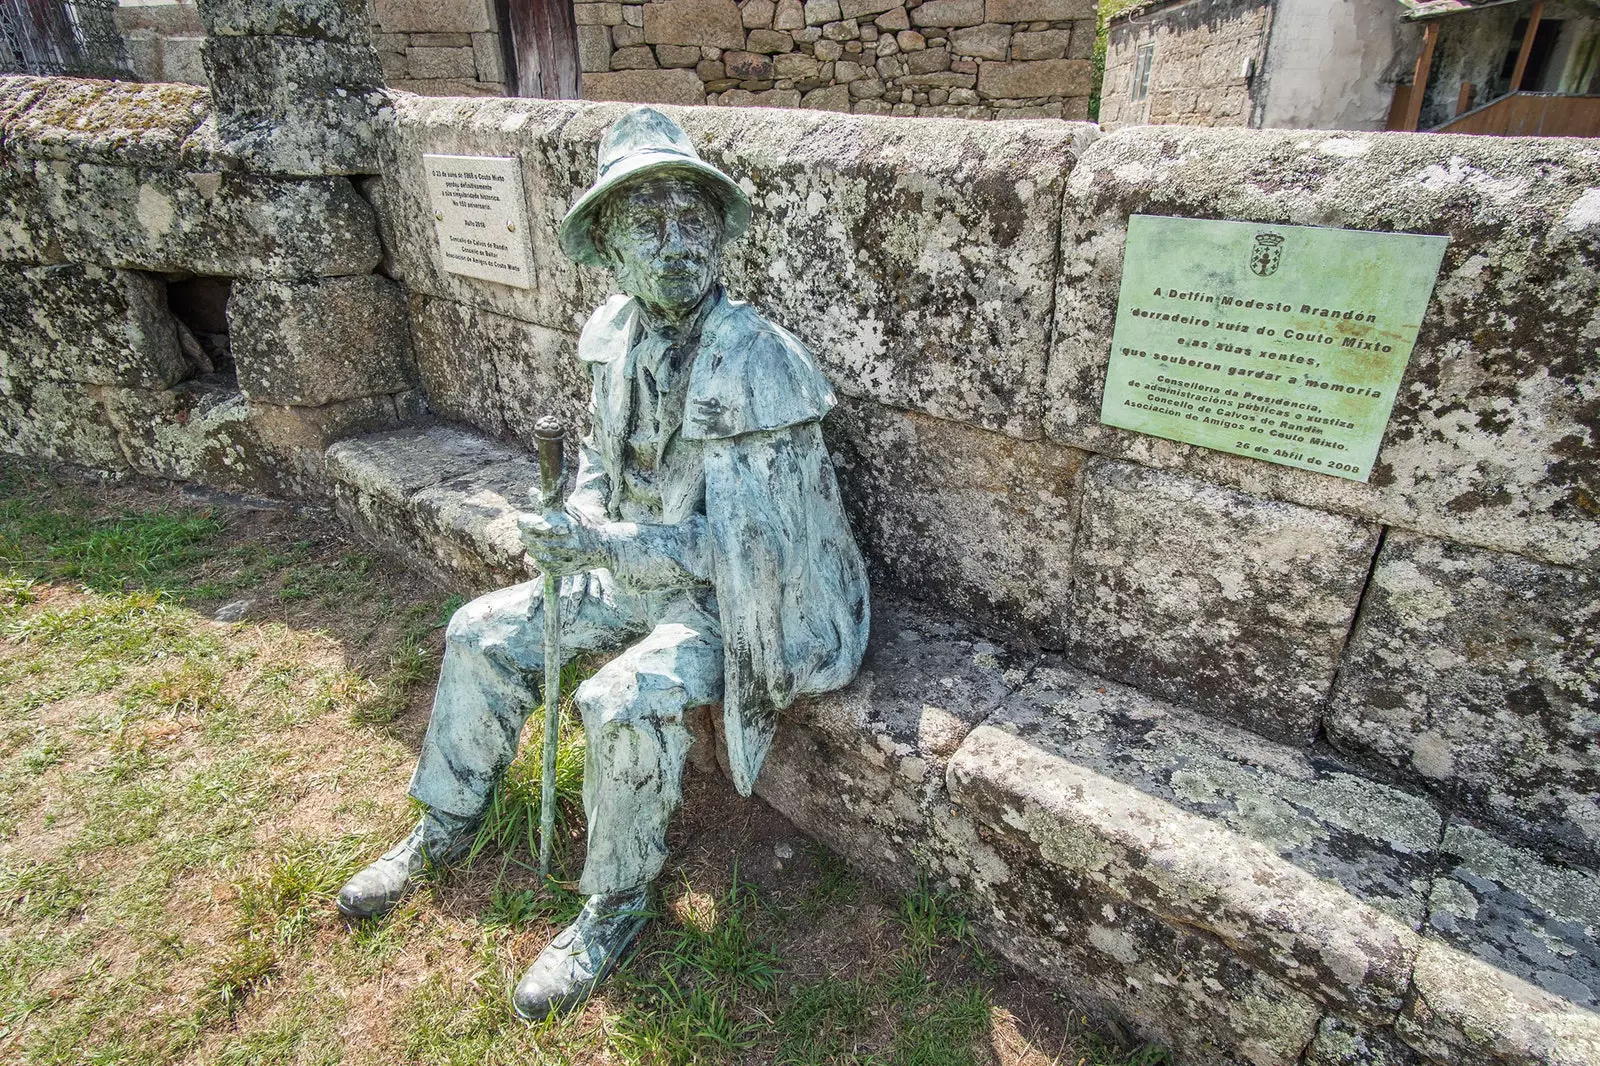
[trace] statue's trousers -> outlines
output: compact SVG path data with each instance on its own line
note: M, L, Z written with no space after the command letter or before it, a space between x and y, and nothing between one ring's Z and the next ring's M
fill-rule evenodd
M603 571L564 579L562 586L562 654L624 649L578 688L575 695L585 728L586 754L583 796L588 827L587 854L579 890L589 894L626 891L653 880L666 858L666 824L681 800L681 774L691 739L683 720L687 709L720 701L723 675L722 644L715 617L686 592L628 596ZM485 810L496 782L515 756L523 722L538 701L543 664L542 582L533 581L493 592L462 607L451 619L433 712L409 793L430 808L474 820Z

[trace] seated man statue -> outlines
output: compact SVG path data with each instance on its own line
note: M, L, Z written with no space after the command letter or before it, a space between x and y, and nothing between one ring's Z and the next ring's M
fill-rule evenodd
M587 743L583 790L588 845L579 889L589 897L578 918L550 942L520 981L513 1000L520 1015L535 1020L583 1000L644 925L648 888L666 858L665 829L680 800L680 778L691 741L684 714L695 707L722 703L722 735L737 792L749 796L776 726L776 714L798 696L839 688L855 676L868 631L868 585L819 428L836 399L807 349L790 333L724 293L718 278L723 245L747 229L751 207L738 185L699 157L683 130L657 110L640 106L616 121L601 140L598 179L564 217L560 245L576 262L609 267L624 294L608 298L583 327L577 354L592 373L591 430L580 446L575 485L563 512L521 516L524 544L543 572L560 574L562 654L623 649L575 691ZM433 712L409 791L426 809L412 834L353 878L337 898L345 915L368 918L392 909L427 860L442 862L463 852L517 748L519 733L537 697L543 664L541 581L493 592L462 607L451 620Z

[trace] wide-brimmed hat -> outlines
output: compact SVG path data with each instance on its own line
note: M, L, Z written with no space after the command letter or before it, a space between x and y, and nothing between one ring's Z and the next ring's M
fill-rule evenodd
M651 107L643 106L633 109L613 123L604 134L598 150L598 178L564 217L559 229L559 242L564 252L576 262L592 265L604 265L593 240L593 226L598 210L605 198L626 184L648 177L679 173L697 180L721 205L724 223L723 243L733 240L748 228L751 207L744 193L730 178L700 158L686 133L670 118Z

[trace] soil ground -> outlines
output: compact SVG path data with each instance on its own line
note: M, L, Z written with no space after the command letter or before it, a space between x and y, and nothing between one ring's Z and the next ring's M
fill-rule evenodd
M96 484L14 463L0 466L0 1061L11 1063L373 1063L853 1063L1117 1066L1165 1061L1155 1049L1122 1050L1099 1037L1086 1018L978 948L955 901L927 891L892 897L865 883L758 800L739 800L722 782L690 773L651 927L621 971L584 1010L536 1027L515 1020L508 997L517 976L581 901L559 885L540 890L527 831L537 820L537 752L523 748L469 862L438 872L385 920L350 924L335 912L331 897L352 872L405 833L416 816L404 789L427 719L444 622L461 599L361 547L325 515L282 505L189 494L163 483ZM568 713L560 764L563 877L581 863L580 734Z

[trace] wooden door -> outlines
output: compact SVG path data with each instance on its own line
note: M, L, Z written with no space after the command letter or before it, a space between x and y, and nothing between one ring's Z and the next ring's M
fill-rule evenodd
M522 97L557 99L576 99L582 94L575 18L571 0L496 0L499 22L505 31L503 39L508 67L507 73L508 93Z

